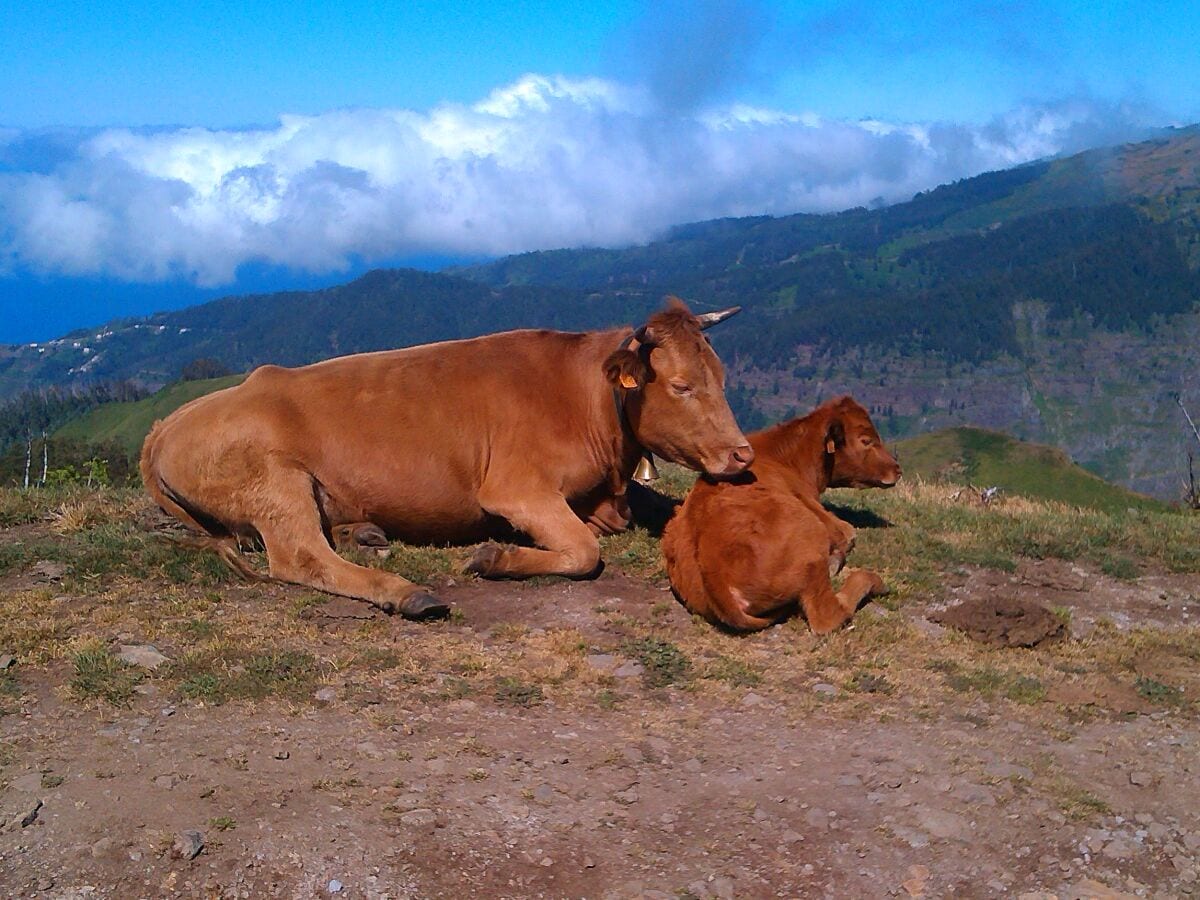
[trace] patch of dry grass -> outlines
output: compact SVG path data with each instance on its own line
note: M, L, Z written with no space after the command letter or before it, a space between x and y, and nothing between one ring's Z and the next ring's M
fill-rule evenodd
M418 634L386 619L329 632L299 614L304 606L325 601L325 595L274 585L245 585L231 580L215 557L162 543L136 526L147 502L131 492L14 499L0 491L0 515L43 525L21 531L22 559L62 559L72 568L61 586L0 592L0 651L16 654L24 672L65 660L77 671L79 700L127 696L126 669L108 664L118 634L154 643L175 662L152 676L161 689L198 701L217 703L273 698L308 703L321 683L345 685L343 699L417 691L430 703L469 697L522 705L550 702L609 709L621 703L664 703L655 686L666 685L731 701L751 690L785 704L798 716L822 703L827 713L852 717L908 710L937 717L948 704L982 703L1014 716L1062 720L1062 710L1043 701L1054 686L1080 677L1109 676L1174 715L1193 714L1200 694L1200 628L1121 630L1100 626L1082 640L1070 640L1036 651L995 650L975 644L956 632L922 633L905 616L876 603L859 613L852 627L825 638L813 637L802 620L739 639L690 619L672 602L657 603L639 616L597 610L598 638L572 628L531 630L524 622L504 623L483 636L453 621L422 625ZM1009 568L1020 555L1056 556L1091 563L1112 552L1162 568L1194 567L1200 519L1145 513L1110 516L1017 499L987 510L955 503L948 489L916 483L887 492L838 492L835 502L865 523L888 521L892 527L861 527L853 563L878 569L894 592L888 603L896 606L939 591L942 570L964 564ZM657 539L642 529L604 539L604 557L617 570L661 584L664 580ZM456 573L471 548L394 548L387 560L364 559L422 582ZM586 664L587 653L613 653L643 663L646 679L615 679ZM810 689L819 680L840 687L832 704Z

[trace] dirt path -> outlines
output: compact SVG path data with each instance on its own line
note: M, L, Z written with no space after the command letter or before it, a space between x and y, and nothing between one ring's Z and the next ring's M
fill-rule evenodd
M659 587L613 574L593 582L443 586L462 616L440 627L384 620L340 600L306 609L320 655L365 638L400 652L436 638L451 642L443 671L412 674L331 669L308 699L208 704L188 699L167 682L144 681L127 708L83 705L66 697L67 662L21 673L22 694L1 719L0 884L8 896L559 897L1176 897L1200 890L1200 728L1190 707L1147 703L1125 711L1100 694L1056 702L1052 693L1102 675L1065 672L1048 696L1028 704L996 692L941 687L971 668L930 672L936 696L903 682L899 659L880 668L896 687L857 691L807 659L839 645L814 643L792 626L742 641L698 629ZM934 609L955 597L1021 587L1077 597L1123 592L1120 614L1147 613L1161 627L1177 627L1197 579L1125 585L1085 571L1086 592L1056 567L1029 564L1012 576L983 570L952 577ZM470 687L470 670L454 666L454 647L529 654L551 630L566 628L582 642L572 675L589 690L535 697ZM690 640L755 659L794 659L757 682L686 680L659 685L624 641L648 626L701 659ZM877 611L864 629L906 629L887 652L963 652L964 640L927 623L919 606ZM302 592L276 586L240 595L240 604L293 605ZM203 833L203 850L193 859L179 858L172 845L190 828ZM1010 658L982 650L993 668ZM168 657L186 648L159 640Z

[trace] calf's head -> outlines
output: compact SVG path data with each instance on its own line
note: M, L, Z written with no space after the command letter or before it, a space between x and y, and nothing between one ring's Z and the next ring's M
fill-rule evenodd
M902 475L900 465L884 445L866 410L849 396L831 402L825 440L827 466L831 464L829 487L893 487Z
M715 476L734 475L744 470L753 459L753 450L737 425L724 394L724 368L701 331L737 312L739 308L695 316L679 298L670 297L665 308L636 330L630 343L611 353L604 365L606 377L621 394L626 418L635 438L643 446L663 458Z

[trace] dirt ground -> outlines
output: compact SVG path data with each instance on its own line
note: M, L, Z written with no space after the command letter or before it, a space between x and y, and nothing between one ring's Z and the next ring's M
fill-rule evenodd
M362 605L279 585L222 587L213 622L265 615L291 616L315 659L330 661L304 695L208 703L149 671L126 703L83 702L70 694L70 659L10 666L19 687L0 722L0 892L11 897L825 897L1178 897L1200 892L1200 737L1195 705L1200 576L1155 574L1124 582L1064 561L1021 561L1015 572L955 567L929 599L868 607L850 632L821 641L794 623L741 639L692 621L661 585L610 571L594 581L499 584L441 578L433 582L458 611L448 623L419 624L386 618ZM130 610L154 607L153 591L97 599L61 587L56 570L32 566L0 579L0 593L33 590L114 646L149 643L172 661L188 652L187 632L129 626ZM1070 623L1070 636L1052 649L980 649L928 617L959 601L991 595L1041 602ZM365 647L421 666L341 664ZM548 646L562 663L549 677L534 662ZM527 665L525 681L498 675Z

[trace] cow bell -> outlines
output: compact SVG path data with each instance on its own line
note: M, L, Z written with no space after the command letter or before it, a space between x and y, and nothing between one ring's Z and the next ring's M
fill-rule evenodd
M640 459L634 472L632 477L634 481L644 485L657 480L659 476L650 453L646 453Z

